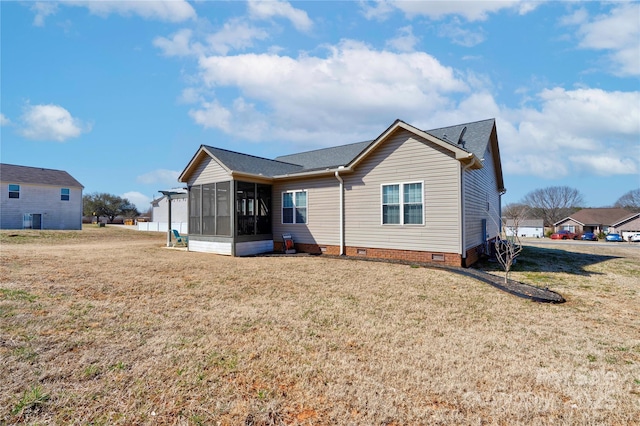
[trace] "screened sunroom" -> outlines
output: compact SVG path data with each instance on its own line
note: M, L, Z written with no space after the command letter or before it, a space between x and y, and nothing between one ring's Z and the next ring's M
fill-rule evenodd
M271 205L272 195L272 185L261 183L231 180L226 181L189 186L189 250L239 256L268 252L273 250L273 239L271 227L272 213Z

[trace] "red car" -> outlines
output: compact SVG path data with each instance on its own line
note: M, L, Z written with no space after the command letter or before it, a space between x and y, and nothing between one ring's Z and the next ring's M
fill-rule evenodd
M559 230L559 231L551 235L551 239L560 239L564 240L569 239L576 239L578 236L578 234L570 232L571 231L565 230Z

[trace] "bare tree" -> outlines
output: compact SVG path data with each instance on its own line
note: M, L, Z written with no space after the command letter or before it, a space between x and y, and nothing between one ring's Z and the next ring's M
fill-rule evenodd
M618 207L624 208L635 213L640 211L640 188L631 190L626 193L619 198L613 206Z
M530 207L532 213L535 217L542 218L545 226L550 226L580 209L584 203L584 199L581 193L576 189L565 186L553 186L548 188L537 189L528 193L523 199L522 202Z
M524 205L518 205L521 207L513 206L511 213L512 217L510 218L511 222L508 227L511 232L511 236L507 232L507 226L503 221L503 231L504 239L498 238L494 244L497 261L505 272L504 281L507 284L512 267L515 263L517 257L523 249L518 235L518 229L522 220L526 218L528 207Z

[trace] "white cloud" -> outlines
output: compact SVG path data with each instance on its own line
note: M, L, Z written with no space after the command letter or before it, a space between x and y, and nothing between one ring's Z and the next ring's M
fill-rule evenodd
M417 16L425 16L434 20L438 20L448 16L459 16L463 17L468 21L479 21L486 20L489 14L498 12L504 9L517 11L520 15L528 13L535 9L541 2L511 0L485 1L458 0L440 1L394 1L383 0L372 2L361 2L365 17L369 19L375 19L382 20L389 16L395 8L401 11L409 18Z
M143 184L158 184L163 186L173 186L177 185L177 180L179 176L180 172L171 170L163 169L158 169L139 176L136 179L137 182Z
M5 114L0 113L0 126L6 126L11 124L11 120L4 115Z
M567 25L578 25L579 47L585 49L602 50L610 52L608 56L607 67L613 74L623 76L640 76L640 50L638 46L640 38L640 26L639 22L640 10L640 3L633 2L624 4L616 4L608 14L597 16L590 20L586 12L581 9L562 19L561 23Z
M438 29L438 36L449 38L454 43L466 47L472 47L481 43L485 40L484 31L481 29L475 31L465 28L458 18L453 18L451 22L440 25Z
M409 52L414 51L415 45L419 42L419 38L414 35L413 32L412 26L406 26L398 29L398 36L394 38L387 41L386 44L387 46L392 48L397 51L404 52Z
M57 4L54 2L46 2L42 1L33 3L31 7L31 11L35 13L33 24L35 26L44 26L44 22L47 16L57 13Z
M248 4L249 14L253 19L269 19L273 17L282 17L288 19L294 26L297 30L306 32L311 30L314 24L305 11L292 7L290 3L285 1L271 1L249 0Z
M630 158L621 158L619 153L603 153L605 154L593 155L578 155L571 159L573 162L579 165L583 168L594 172L596 175L607 176L615 174L637 174L639 171L637 163Z
M391 1L387 0L379 0L369 1L361 0L360 5L362 12L365 18L369 20L373 20L384 21L396 10Z
M371 137L371 126L402 117L424 117L450 104L448 94L468 91L467 85L455 75L452 69L444 66L431 56L422 52L396 54L388 51L376 51L361 43L343 40L338 46L329 46L327 57L301 55L296 58L271 54L249 54L233 56L213 56L200 58L201 79L206 88L231 87L238 89L241 95L230 104L223 104L220 99L212 99L202 102L200 107L189 112L196 122L206 127L215 128L237 136L248 133L247 129L251 129L253 140L267 140L278 137L304 141L316 138L329 130L343 140L349 135L356 137ZM334 139L325 143L335 143Z
M501 127L501 143L506 140L502 152L506 171L515 174L530 174L542 177L562 177L574 173L606 175L621 175L637 173L640 168L640 150L637 143L640 138L640 123L637 118L640 114L640 92L608 92L598 89L579 89L570 91L560 88L542 90L537 96L540 106L535 108L524 108L517 110L503 110L505 120L511 124Z
M44 19L49 15L55 14L57 10L57 6L68 6L85 7L93 14L104 17L114 14L125 16L130 16L134 15L139 16L145 19L162 21L167 22L182 22L196 18L196 13L194 8L185 0L112 0L106 1L84 0L68 0L60 2L37 2L32 6L32 10L37 14L34 20L34 25L40 26L44 25Z
M226 55L232 50L243 50L254 46L254 41L267 39L269 36L268 32L260 28L255 27L241 19L231 19L225 23L220 30L206 36L204 44L194 40L194 32L190 29L182 29L172 34L169 38L163 37L157 37L153 40L153 44L160 49L165 56L194 56L196 57L208 54L217 54Z
M201 54L204 50L201 44L197 43L191 43L191 39L193 31L189 29L182 29L172 34L171 38L157 37L153 40L153 45L162 50L165 56L188 56Z
M122 198L126 198L130 202L134 204L140 213L146 212L150 208L150 204L152 200L151 198L139 192L135 191L129 191L119 196Z
M53 140L61 142L71 138L77 137L91 130L91 126L85 124L80 120L71 116L70 112L58 105L49 104L47 105L28 105L22 117L22 124L20 132L26 138L37 140Z
M225 55L231 50L242 50L253 46L253 41L266 39L269 35L265 30L255 27L239 19L234 19L225 23L222 29L215 33L210 35L206 38L211 52Z
M216 128L230 134L233 130L231 123L232 116L230 111L221 105L216 101L212 102L203 102L201 106L203 108L196 110L190 110L189 115L193 118L196 123L201 125L205 128Z

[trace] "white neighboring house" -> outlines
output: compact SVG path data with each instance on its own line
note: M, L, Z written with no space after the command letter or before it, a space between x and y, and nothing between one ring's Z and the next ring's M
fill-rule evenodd
M188 234L188 200L186 188L175 188L167 190L175 194L171 196L171 215L172 229L176 229L181 234ZM138 222L138 230L145 231L155 231L164 232L168 230L169 199L165 194L151 202L152 207L151 222Z
M544 228L542 219L521 219L517 224L517 237L523 237L544 238ZM505 233L507 237L511 237L515 236L516 224L513 219L505 219Z
M0 183L1 187L0 204L0 229L42 229L65 230L82 230L83 200L83 186L66 171L8 164L0 164Z

